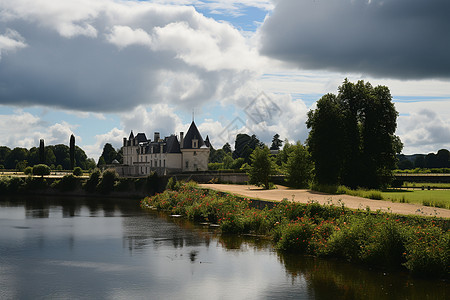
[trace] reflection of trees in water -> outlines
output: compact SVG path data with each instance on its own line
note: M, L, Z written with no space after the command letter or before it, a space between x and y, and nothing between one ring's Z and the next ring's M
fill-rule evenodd
M25 210L25 216L27 219L44 218L48 218L49 216L49 212L50 212L48 203L43 198L39 197L27 197L24 204Z
M291 276L293 281L298 278L304 278L312 292L315 299L328 299L332 298L337 299L445 299L450 291L450 287L449 283L414 279L407 274L400 271L386 272L379 270L373 270L369 268L348 263L321 259L299 255L278 253L279 261L285 265L287 273Z
M124 232L124 241L130 251L143 249L150 246L156 249L169 246L178 249L186 247L193 247L202 245L209 247L211 236L211 232L201 229L185 219L173 218L155 211L150 211L134 216L125 217L122 219Z
M266 237L261 236L241 235L227 234L223 234L218 237L218 241L225 249L230 250L238 250L245 251L250 248L260 250L266 249L272 246L271 240Z

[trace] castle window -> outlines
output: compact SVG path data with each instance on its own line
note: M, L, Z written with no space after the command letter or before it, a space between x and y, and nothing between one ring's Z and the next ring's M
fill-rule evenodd
M189 161L186 161L185 164L186 169L190 168L189 167Z
M195 157L197 154L197 152L195 150L193 154Z

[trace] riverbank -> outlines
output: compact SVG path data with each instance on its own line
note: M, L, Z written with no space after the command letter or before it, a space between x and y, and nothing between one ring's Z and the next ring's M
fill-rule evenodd
M314 201L320 204L333 204L338 205L342 204L351 209L358 209L363 210L368 207L373 211L379 210L383 212L388 212L405 215L430 216L434 216L444 218L450 218L450 210L408 203L398 203L386 201L375 200L347 195L332 195L304 189L293 189L278 185L278 189L266 190L259 187L248 185L218 184L199 184L200 187L213 189L219 191L231 193L253 199L259 199L271 201L280 201L284 199L295 202L302 203L306 203Z
M450 278L450 219L418 216L408 216L366 209L352 210L343 205L330 203L323 205L316 202L303 203L284 200L262 210L253 208L251 199L200 187L193 183L183 184L179 183L171 190L144 199L141 203L142 208L163 210L173 215L184 216L191 220L216 224L223 233L248 234L264 235L271 238L278 249L287 252L303 253L321 257L332 257L385 269L398 268L406 268L411 274Z

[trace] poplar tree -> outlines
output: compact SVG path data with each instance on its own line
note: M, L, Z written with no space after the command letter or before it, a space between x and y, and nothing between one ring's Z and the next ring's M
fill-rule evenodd
M70 137L70 151L69 149L70 155L70 166L71 170L73 170L75 165L75 138L73 134Z

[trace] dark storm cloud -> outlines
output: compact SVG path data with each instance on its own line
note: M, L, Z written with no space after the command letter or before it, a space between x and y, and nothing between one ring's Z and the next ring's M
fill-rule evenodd
M261 53L268 56L292 63L298 67L308 69L324 69L333 71L361 73L378 77L405 79L440 78L450 78L450 0L374 0L370 1L356 0L304 0L298 1L278 0L272 15L265 22L261 29Z

